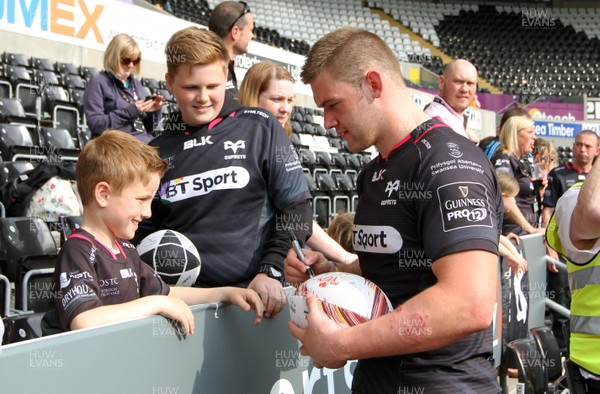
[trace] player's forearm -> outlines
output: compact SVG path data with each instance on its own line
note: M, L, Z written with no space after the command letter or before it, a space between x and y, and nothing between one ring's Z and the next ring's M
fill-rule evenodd
M344 352L344 358L348 360L416 353L437 349L450 344L470 334L487 328L491 324L493 304L488 302L476 307L459 302L467 308L460 310L451 304L455 299L434 286L415 297L414 302L410 301L400 307L392 313L373 321L340 332L340 348ZM477 308L484 308L489 311L485 319Z
M393 312L377 319L339 332L339 347L345 360L408 354L433 350L451 344L468 335L489 328L492 320L496 291L497 256L490 254L486 262L481 264L477 276L479 284L475 285L466 278L462 286L456 286L452 289L440 282L415 296L399 307Z

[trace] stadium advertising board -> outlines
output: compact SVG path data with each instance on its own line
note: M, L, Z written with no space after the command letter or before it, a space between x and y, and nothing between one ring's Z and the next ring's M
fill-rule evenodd
M575 138L578 133L582 130L582 123L569 123L557 121L547 121L534 119L534 128L536 137L555 138Z
M586 97L585 102L585 120L593 120L600 121L600 98L596 97Z

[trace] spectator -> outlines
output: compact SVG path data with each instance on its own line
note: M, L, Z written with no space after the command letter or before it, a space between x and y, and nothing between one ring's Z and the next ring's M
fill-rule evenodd
M457 133L477 144L479 143L479 138L475 133L467 127L468 119L464 111L469 107L475 98L477 86L478 74L474 65L463 59L458 59L452 61L446 65L438 80L439 93L425 109L426 114L433 117L437 117Z
M499 126L496 131L496 136L492 137L487 137L481 140L478 146L483 150L487 157L491 160L496 151L500 145L499 136L501 130L505 123L510 117L515 116L524 116L529 118L533 120L528 112L524 109L518 106L514 106L505 112L501 117Z
M237 100L243 105L249 107L259 107L267 110L276 116L289 137L292 133L290 121L290 117L293 109L295 79L291 75L283 66L273 63L267 61L263 61L252 66L245 75L241 85Z
M161 180L158 196L153 203L153 217L142 222L136 235L139 239L159 229L168 228L181 232L195 244L202 258L202 269L195 285L203 288L228 285L246 287L257 291L264 303L267 317L273 316L283 309L285 302L283 287L283 259L291 246L286 229L292 226L303 245L312 232L311 198L298 157L276 118L264 111L244 107L226 92L228 53L222 41L211 31L191 27L174 33L166 45L167 63L166 83L178 103L179 111L164 124L164 133L150 143L159 148L159 154L170 162L170 167Z
M302 342L301 354L311 356L316 366L339 368L349 360L359 359L354 372L352 387L353 393L385 393L409 391L438 392L442 386L452 391L487 393L500 393L496 372L491 363L492 337L492 318L496 297L498 246L501 210L501 196L492 165L476 146L454 132L446 125L422 112L411 97L403 79L397 57L380 37L362 29L342 28L327 34L312 46L302 71L302 80L311 86L316 104L324 108L325 128L335 128L354 153L375 145L379 156L364 167L357 181L359 200L354 219L353 244L359 258L358 271L381 288L391 300L395 311L358 326L341 329L320 310L314 296L307 297L308 325L304 330L290 322L291 334ZM335 267L319 253L307 251L303 263L291 249L286 259L286 278L294 283L306 280L306 265L311 265L315 274L331 271ZM469 162L468 166L452 166L452 157ZM456 214L465 210L473 213L470 221ZM423 193L413 194L409 191L422 187Z
M584 183L578 183L565 192L555 205L555 211L547 227L546 240L548 245L558 253L566 257L570 285L572 293L570 324L569 357L581 374L587 393L600 393L600 352L598 346L600 342L600 298L598 294L598 271L600 264L600 163L595 163Z
M337 242L347 251L354 254L354 248L352 244L352 236L354 225L353 223L354 219L354 213L340 213L334 217L327 230L327 234Z
M259 107L267 110L275 115L290 137L291 133L290 118L294 96L294 79L284 67L270 62L261 62L252 66L246 74L240 88L238 100L242 105L250 107ZM343 248L322 229L317 222L313 220L312 228L313 233L306 243L312 249L324 253L326 257L341 264L349 265L358 258L355 254L349 253Z
M513 233L519 234L523 231L530 233L537 231L533 227L537 225L537 215L534 209L535 194L530 165L526 158L522 159L523 155L529 154L533 151L535 138L532 119L522 116L513 116L506 121L501 130L500 139L501 144L491 161L499 172L503 172L515 178L519 183L519 192L516 197L516 203L519 209L508 212L503 221L503 234Z
M543 197L542 226L547 226L554 211L558 199L572 186L578 182L583 182L592 168L593 163L600 151L597 134L590 130L584 130L577 135L573 144L574 159L572 163L568 162L551 170L548 175L548 184ZM566 308L570 308L571 298L571 291L569 287L567 273L558 270L554 264L547 264L548 272L548 297ZM563 326L568 326L569 319L556 312L551 311L553 319L552 328L555 336L562 350L566 352L567 342L563 330ZM559 255L551 248L547 248L547 254L554 259L566 263L564 257Z
M238 87L237 78L235 72L235 65L236 57L248 51L248 46L254 35L254 19L249 7L245 2L225 1L216 6L210 16L208 25L209 29L217 34L223 41L227 49L229 56L227 82L226 88L235 98L238 93Z
M108 129L117 129L127 133L147 143L153 138L153 131L161 119L161 108L165 103L161 95L146 98L140 81L134 76L139 74L141 70L141 52L136 42L129 36L125 34L118 34L110 41L104 54L104 70L91 80L84 93L84 109L88 126L93 136L97 137Z
M56 306L45 318L46 333L81 329L156 314L160 314L179 323L185 335L194 333L194 316L187 305L224 301L234 303L245 310L256 309L256 325L261 321L263 308L259 297L254 291L230 287L209 289L169 286L163 282L150 266L142 262L134 246L126 240L133 238L138 223L151 215L150 204L157 190L160 178L167 168L167 162L160 159L156 151L132 137L117 131L108 131L86 145L79 158L77 165L78 188L84 207L82 227L72 234L61 249L53 279L53 287L60 290Z
M512 232L506 235L500 235L499 254L505 259L507 266L511 268L515 274L527 271L527 261L515 247L511 241L512 238L518 246L520 244L520 240L518 236ZM498 180L501 190L505 215L513 209L517 209L515 198L519 191L519 185L516 179L505 173L497 173Z

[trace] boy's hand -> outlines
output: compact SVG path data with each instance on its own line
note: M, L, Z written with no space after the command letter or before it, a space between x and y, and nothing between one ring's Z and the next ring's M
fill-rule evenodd
M249 285L248 288L257 292L263 303L265 310L266 317L270 318L275 316L282 311L286 303L286 299L282 284L278 281L269 277L266 274L262 273L256 275Z
M254 309L256 313L255 325L261 322L264 310L263 304L258 294L254 290L234 287L227 287L225 294L225 301L238 306L245 311L249 311L250 309Z
M195 326L194 316L189 306L184 301L177 297L169 296L160 297L164 304L160 312L161 315L176 321L179 323L185 336L189 335L194 333L194 324Z

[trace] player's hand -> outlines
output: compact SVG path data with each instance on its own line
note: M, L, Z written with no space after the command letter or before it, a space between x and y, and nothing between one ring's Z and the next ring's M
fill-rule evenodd
M256 315L255 324L259 324L261 322L264 311L264 307L260 297L254 290L234 287L226 287L225 301L238 306L243 310L247 312L251 309L255 309Z
M304 249L305 260L303 262L298 259L296 252L292 249L290 249L287 256L284 261L284 272L286 280L291 283L301 283L308 279L306 271L307 266L310 266L315 275L321 274L330 271L331 267L331 263L320 253Z
M184 301L177 297L169 296L161 296L161 300L163 304L159 314L173 320L177 321L180 325L184 335L186 336L194 333L194 324L195 326L194 316L189 306Z
M329 319L318 305L318 301L313 295L309 294L306 299L308 310L308 324L306 329L301 328L291 321L288 324L292 335L301 342L300 353L303 355L312 357L315 367L319 368L326 367L332 369L340 368L346 364L346 360L339 355L344 352L337 343L340 336L339 330L343 330L336 323Z
M286 302L286 299L282 284L278 281L269 277L263 273L258 273L249 285L248 288L255 291L260 297L264 306L264 311L267 318L273 317L283 310Z

